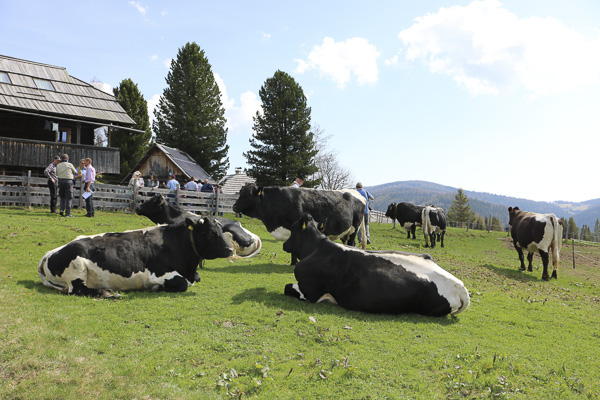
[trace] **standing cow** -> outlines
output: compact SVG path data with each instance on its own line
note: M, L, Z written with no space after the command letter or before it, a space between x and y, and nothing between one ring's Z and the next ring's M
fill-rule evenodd
M211 217L205 217L198 220L187 219L180 224L164 225L118 233L107 233L90 236L81 236L62 246L46 253L39 263L38 272L44 285L67 294L98 296L108 296L107 290L145 290L179 292L185 291L195 280L198 265L202 259L229 257L233 253L223 236L220 226Z
M447 226L446 217L443 209L429 205L424 207L422 213L422 223L425 242L425 248L429 247L428 238L431 242L431 248L434 248L436 243L436 235L440 243L441 247L444 247L444 238Z
M250 217L259 219L264 223L266 228L277 240L284 241L289 238L292 225L305 213L311 214L315 221L323 224L323 233L333 240L340 238L344 244L354 245L356 233L362 221L366 205L366 199L355 190L341 191L332 191L285 187L257 187L253 182L241 189L239 197L233 206L234 212L244 214ZM296 255L292 252L292 264L296 263Z
M168 224L179 223L183 221L187 218L196 219L200 219L200 216L187 211L181 206L168 202L162 195L156 195L140 205L136 209L136 214L148 217L153 222L159 224ZM246 258L252 257L259 253L262 246L262 242L259 236L242 227L240 223L223 217L214 217L221 225L225 239L230 243L235 255Z
M397 203L391 203L388 207L385 215L393 220L396 219L399 223L407 232L407 238L409 240L412 232L412 239L416 239L415 231L417 226L421 226L422 222L422 212L424 207L405 202Z
M543 265L543 269L542 280L549 280L548 268L549 260L549 252L552 252L553 268L552 278L557 278L557 272L560 259L560 251L562 244L563 222L553 214L542 214L522 211L517 207L509 207L509 223L511 226L511 235L514 246L518 254L521 266L521 270L525 271L524 257L523 250L528 250L528 271L533 271L532 263L533 257L535 252L539 252Z
M309 215L305 215L293 226L290 237L284 244L284 250L297 252L301 259L295 267L294 273L298 283L286 285L284 294L315 303L325 301L334 303L348 309L374 313L416 313L428 316L443 316L449 314L457 314L465 310L470 302L468 291L460 280L438 266L428 254L416 254L394 251L367 251L332 242L318 230L317 225Z

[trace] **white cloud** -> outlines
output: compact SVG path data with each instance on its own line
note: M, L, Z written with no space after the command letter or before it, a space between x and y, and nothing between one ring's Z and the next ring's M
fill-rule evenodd
M171 64L173 59L169 58L163 61L164 66L168 69L172 68L171 67Z
M158 55L155 54L150 57L151 61L156 61L158 59Z
M155 94L148 100L147 101L147 105L149 118L150 128L152 129L154 118L154 111L158 104L160 100L161 96L160 94ZM154 136L154 131L153 134Z
M321 74L335 81L339 88L344 88L354 75L358 84L362 85L377 82L378 78L378 70L376 60L380 54L374 45L369 44L368 40L363 38L351 38L341 42L335 42L331 37L326 37L321 45L315 45L306 60L295 60L298 64L296 72L303 73L313 69L319 70Z
M144 16L146 15L148 8L142 5L141 3L133 1L130 1L129 4L136 8L138 12Z
M253 118L256 114L257 111L262 112L261 104L256 94L250 91L243 93L240 97L240 101L241 105L239 107L235 105L235 99L230 99L228 96L227 89L223 80L216 72L214 76L221 93L221 100L225 109L225 114L227 121L226 125L229 129L230 133L246 133L250 134L253 124Z
M269 33L263 33L262 35L263 41L269 40L271 38L271 34Z
M95 88L104 92L111 95L114 95L112 88L112 85L98 81L93 80L90 84L95 87Z
M398 65L399 60L399 56L400 52L399 52L392 57L392 58L384 60L384 64L389 67L392 66Z
M405 56L409 60L419 60L428 67L432 73L448 75L472 94L495 94L514 87L523 87L534 95L545 95L588 84L600 82L600 38L595 41L587 41L582 35L553 18L519 18L504 8L498 0L474 1L466 6L455 6L441 9L436 13L416 18L416 23L399 33L399 37L407 47Z

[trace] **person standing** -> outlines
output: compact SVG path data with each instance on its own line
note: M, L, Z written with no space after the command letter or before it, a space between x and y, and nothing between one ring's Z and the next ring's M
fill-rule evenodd
M198 185L195 181L195 177L193 176L191 176L190 180L184 185L184 189L188 191L198 191Z
M292 181L291 187L298 187L298 188L302 186L304 182L304 177L302 174L298 174L297 177L293 183Z
M77 169L69 162L69 158L67 154L63 154L59 164L56 167L56 171L58 179L58 185L60 201L60 216L72 217L71 211L73 195L73 184L74 176L77 175Z
M208 193L212 193L214 192L214 188L212 184L209 183L208 179L204 179L203 184L200 190L201 192Z
M93 191L95 190L94 181L95 183L96 171L92 164L92 158L85 158L84 162L86 167L85 181L85 192L90 194L85 194L89 197L85 197L87 215L86 213L85 217L94 217Z
M364 221L365 231L367 239L367 244L371 243L370 239L369 220L369 213L370 209L369 202L370 200L374 200L374 197L367 191L363 187L362 182L357 182L356 186L356 190L366 199L366 204L364 217ZM361 242L361 231L360 226L357 235L359 244Z
M166 195L168 196L166 197L175 199L175 204L177 204L176 193L180 186L179 182L175 179L175 174L169 175L169 179L167 183L167 188L172 192Z
M54 155L53 162L48 165L44 171L44 175L48 178L48 186L50 193L50 213L56 213L57 195L58 182L58 178L56 172L56 166L60 161L60 157Z

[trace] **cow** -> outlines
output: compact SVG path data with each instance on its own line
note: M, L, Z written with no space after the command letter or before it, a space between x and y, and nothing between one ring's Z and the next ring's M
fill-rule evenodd
M399 204L391 203L388 207L385 216L391 218L392 220L396 219L399 223L407 232L407 238L409 240L412 232L412 239L416 239L415 231L417 226L422 226L422 211L424 207L405 202L400 202Z
M260 219L276 240L284 241L289 238L292 225L305 213L311 214L315 221L323 224L323 233L333 240L340 239L345 244L354 245L357 231L363 220L367 200L354 190L348 190L334 191L287 187L259 187L255 184L251 183L240 190L239 196L233 207L234 212L244 214L250 217ZM296 255L292 252L292 266L296 263ZM365 237L362 244L366 244Z
M429 247L429 239L431 242L431 248L434 248L436 243L436 234L440 243L441 247L444 247L444 238L447 226L446 217L443 209L429 205L423 208L422 215L422 223L425 242L425 248Z
M189 218L180 224L163 225L117 233L106 233L89 236L79 236L72 241L45 254L38 265L38 272L43 284L66 294L109 297L111 290L145 290L175 292L183 292L194 283L198 265L202 259L222 258L231 256L232 250L224 238L219 224L209 216L196 220Z
M242 227L240 223L223 217L214 217L221 225L225 239L229 241L235 256L246 258L252 257L259 253L262 246L262 242L259 236ZM200 216L187 211L181 206L168 202L162 195L156 195L140 205L135 210L138 215L146 216L153 222L159 224L169 224L183 222L185 218L200 219Z
M520 270L525 271L524 257L523 250L528 250L528 271L533 272L532 260L535 252L539 252L543 265L543 269L542 280L549 281L548 269L549 259L549 254L551 251L553 264L553 272L551 277L557 279L557 272L560 259L560 251L562 244L563 222L557 218L555 214L544 214L522 211L517 207L509 207L509 224L511 227L511 236L520 261Z
M470 302L468 291L460 280L438 266L429 254L415 254L397 251L368 251L331 241L321 232L310 215L305 215L293 225L290 238L284 243L284 250L297 252L301 259L296 266L294 272L297 283L285 285L284 294L314 303L323 302L331 302L347 309L372 313L385 313L390 314L415 313L428 316L443 316L449 314L457 314L465 310Z

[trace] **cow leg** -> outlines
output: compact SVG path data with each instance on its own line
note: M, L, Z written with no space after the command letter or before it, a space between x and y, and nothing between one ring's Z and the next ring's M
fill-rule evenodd
M543 265L543 271L542 280L547 281L549 280L548 268L549 260L549 255L548 253L541 250L539 252Z
M526 270L524 262L524 256L523 252L521 248L515 245L515 248L518 254L518 255L520 262L521 265L520 266L521 271L525 271Z
M294 266L298 263L298 259L293 251L291 254L291 265Z
M444 241L445 231L442 231L439 238L440 240L440 244L443 249L444 246Z
M410 238L410 234L412 231L412 239L416 239L416 224L413 224L411 227L410 231L409 232L408 238Z
M429 246L429 235L425 233L424 232L425 244L425 248L428 248Z
M527 256L528 264L528 270L529 272L533 272L533 268L532 263L534 255L534 253L530 252L529 251Z
M80 296L101 297L108 298L113 296L109 290L92 288L87 287L82 279L78 278L70 282L73 290L69 293Z
M163 285L157 286L155 290L158 292L162 291L167 292L183 292L187 291L188 287L188 282L182 275L178 275L166 280L165 280Z
M432 249L435 248L436 242L436 234L434 233L432 234L430 234L431 247Z

